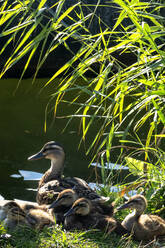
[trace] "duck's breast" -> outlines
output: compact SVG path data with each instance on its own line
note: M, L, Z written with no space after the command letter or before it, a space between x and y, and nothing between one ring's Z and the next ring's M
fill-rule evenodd
M137 219L133 213L132 213L128 215L127 215L123 221L122 220L122 224L124 227L125 228L130 232L132 232L133 229L136 221L137 221Z

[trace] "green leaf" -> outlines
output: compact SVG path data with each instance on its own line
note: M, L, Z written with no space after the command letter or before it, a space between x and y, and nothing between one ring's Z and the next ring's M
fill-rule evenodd
M129 157L125 157L126 162L126 166L130 167L129 168L129 169L133 175L138 176L136 175L141 176L143 173L145 163L143 161L139 160Z

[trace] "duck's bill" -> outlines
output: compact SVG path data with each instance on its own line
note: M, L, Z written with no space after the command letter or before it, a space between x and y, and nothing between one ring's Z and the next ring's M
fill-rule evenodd
M130 206L130 204L128 203L126 203L117 208L118 211L119 209L119 211L123 209L129 208Z
M37 160L43 158L44 156L42 151L40 151L40 152L33 155L29 157L28 156L28 160Z
M64 214L64 217L67 217L73 214L74 213L74 209L72 207L69 211Z
M55 208L60 200L61 199L58 199L54 201L49 207L49 209Z

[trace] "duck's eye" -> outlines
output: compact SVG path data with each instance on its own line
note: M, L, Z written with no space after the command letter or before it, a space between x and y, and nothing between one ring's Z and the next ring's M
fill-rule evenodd
M8 203L6 206L10 207L8 208L18 207L18 205L14 202L10 202L12 203Z
M72 196L68 195L67 194L66 198L72 199Z
M58 199L65 199L69 197L68 195L63 195Z
M44 148L43 152L51 151L56 150L60 150L58 148L52 147L48 147Z
M87 206L83 203L82 203L77 206L82 208Z
M134 199L136 200L132 200L131 202L137 204L139 204L140 200L139 202L139 199Z
M20 214L21 215L22 214L19 209L15 208L14 208L10 210L12 211L11 212L18 215Z

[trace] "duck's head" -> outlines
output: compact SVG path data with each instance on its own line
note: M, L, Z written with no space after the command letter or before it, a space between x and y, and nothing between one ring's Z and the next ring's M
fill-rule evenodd
M6 203L3 207L3 209L4 209L6 213L10 211L11 211L11 209L15 208L16 209L20 209L21 211L21 207L14 201L10 201Z
M88 199L84 198L79 198L81 199L76 200L73 204L71 208L64 216L66 217L71 215L74 214L82 216L85 216L89 214L91 210L92 206L90 201Z
M43 158L49 159L52 160L64 159L65 155L63 147L58 143L54 141L49 141L51 142L46 143L39 152L29 157L28 156L28 160L37 160Z
M136 209L137 211L142 213L145 209L147 205L147 203L146 198L142 195L136 195L132 197L126 202L126 203L122 205L118 208L116 209L119 210L125 209L127 208L132 209Z
M26 222L26 215L24 211L19 207L14 207L10 209L7 214L7 218L14 221L14 220L19 222L21 221Z
M57 199L48 207L50 208L54 208L60 206L64 206L68 207L72 206L72 204L76 201L77 197L77 195L75 191L71 189L67 189L62 191L61 191L58 195Z

